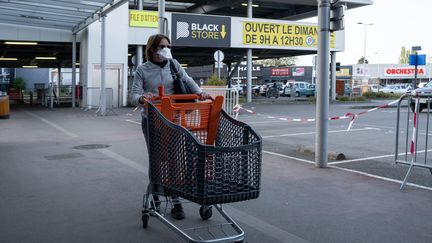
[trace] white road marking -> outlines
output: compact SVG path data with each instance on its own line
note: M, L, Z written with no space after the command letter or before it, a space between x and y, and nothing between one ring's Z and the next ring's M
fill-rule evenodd
M261 124L276 123L287 123L287 121L280 121L282 120L274 121L263 121L259 122L247 121L243 121L242 119L242 122L244 122L248 124ZM301 124L303 123L293 122L291 123L289 124Z
M362 158L347 160L335 162L331 162L327 164L332 165L334 165L348 163L354 162L363 161L374 159L378 159L383 158L392 157L396 156L393 154L389 154L387 155L375 156ZM416 152L418 153L416 154L425 153L425 150L421 150ZM398 154L399 156L404 155L405 155L405 152L403 152ZM429 149L428 152L432 151L432 149ZM409 152L408 153L409 155Z
M98 149L99 152L121 163L137 170L140 172L141 172L147 176L148 174L148 167L145 166L127 158L119 154L114 152L107 149Z
M402 184L403 181L389 178L375 175L363 172L350 169L343 168L335 166L328 166L332 168L341 170L354 173L359 174L370 177L383 180L386 181L393 182L398 184ZM410 185L410 186L423 189L432 191L432 188L430 187L420 185L412 183L408 183L405 185Z
M329 162L329 167L336 169L354 173L359 174L370 177L400 184L402 184L402 181L385 177L375 175L363 172L350 169L343 168L331 165ZM274 155L295 160L302 162L311 163L315 163L315 162L298 158L293 157L281 154L271 152L267 151L262 151L265 153ZM424 189L432 191L431 187L424 186L412 183L407 183L407 185L409 185L413 187Z
M335 165L340 164L353 162L364 161L373 159L377 159L390 157L394 157L396 155L392 154L388 154L390 155L375 156L362 158L347 160L335 162L331 162L327 164L331 165ZM403 153L399 155L402 155L406 153Z
M278 135L262 136L262 138L266 138L283 137L297 136L306 135L312 135L317 133L315 132L307 132L303 133L285 134ZM366 127L367 128L355 129L351 129L348 131L346 129L342 130L336 130L330 131L327 133L334 133L347 132L359 131L376 130L381 130L380 128L376 128Z
M131 122L132 123L141 125L141 122L139 122L132 120L126 119L128 120L124 120L127 122Z
M396 127L396 125L394 126L386 126L376 125L368 124L357 122L356 121L356 125L360 126L373 127L380 128L393 129L393 131Z
M28 111L24 111L28 114L36 118L49 125L63 133L68 136L75 138L79 138L80 136L71 132L70 132L59 125L56 124L52 122L47 120L47 119L40 117L40 116Z
M268 223L256 217L254 217L242 211L228 205L224 205L223 208L228 210L230 216L235 219L242 222L247 225L262 232L263 233L272 237L282 242L286 242L305 243L310 242L281 229L278 227Z
M304 159L294 157L281 154L268 151L263 150L263 152L268 154L275 155L281 157L290 159L311 164L315 163L316 162Z

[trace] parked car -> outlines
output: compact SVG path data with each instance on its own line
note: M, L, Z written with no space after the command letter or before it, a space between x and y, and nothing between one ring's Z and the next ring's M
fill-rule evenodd
M308 88L310 84L306 82L298 81L300 82L287 82L283 90L283 95L286 96L291 96L291 90L293 87L294 86L295 88L295 92L294 90L295 97L306 96L310 96L310 93L308 92Z
M236 88L239 94L239 95L243 95L243 94L245 90L245 86L240 84L236 84L231 86L233 87L231 88Z
M261 94L260 93L261 85L254 85L252 88L252 94L257 96ZM246 94L246 92L243 93Z
M428 82L421 82L418 84L418 88L421 88L425 86Z
M384 87L380 85L372 84L374 85L369 85L369 90L372 92L381 92Z
M263 96L265 96L268 88L267 84L264 84L260 86L259 90L259 94Z
M317 95L316 94L316 88L315 84L310 84L307 86L306 93L306 97L313 96Z
M404 94L411 90L412 89L410 85L408 84L396 84L394 85L388 85L382 88L381 92L388 93L400 94Z
M267 88L265 95L268 98L273 97L278 98L280 96L280 92L282 85L280 82L271 82L273 83L268 83L266 84Z
M413 99L414 96L415 98L418 94L420 98L419 108L419 112L421 112L423 109L428 108L428 101L429 103L429 109L432 109L432 104L431 106L432 100L432 81L424 85L424 87L416 89L411 92L412 96L410 99L410 107L413 112L415 111L415 105L416 99Z

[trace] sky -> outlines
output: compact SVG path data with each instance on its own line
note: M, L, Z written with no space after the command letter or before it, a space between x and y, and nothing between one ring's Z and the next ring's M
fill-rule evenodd
M348 9L345 13L345 52L340 52L336 54L337 61L343 65L356 64L363 55L364 51L364 39L365 29L364 25L357 24L358 22L374 24L366 26L366 58L370 64L397 64L402 45L409 49L413 46L421 46L422 50L417 53L422 54L426 54L427 62L432 62L432 0L374 0L373 5L352 9ZM312 56L303 56L298 58L297 65L312 65ZM317 18L307 19L301 21L308 22L313 22L317 23Z

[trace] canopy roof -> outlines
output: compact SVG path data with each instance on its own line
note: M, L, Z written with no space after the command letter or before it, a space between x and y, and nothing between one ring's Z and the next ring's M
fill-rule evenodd
M98 19L100 15L109 12L128 1L130 9L136 9L137 1L133 0L6 0L0 0L0 24L9 24L21 26L29 26L37 28L45 28L64 31L77 32ZM30 65L35 62L35 56L56 56L56 62L37 60L38 67L71 67L72 44L63 42L39 42L37 46L27 46L6 44L3 39L0 43L0 56L12 56L17 57L19 61L1 61L0 66L5 67L19 67L23 65ZM317 16L317 0L254 0L253 17L258 18L296 20ZM166 11L172 12L193 13L242 17L247 17L246 0L178 0L174 1L166 1ZM212 63L213 49L201 48L180 47L173 50L177 58L188 64L200 64ZM263 58L283 57L310 54L314 53L309 51L275 50L254 50L254 55ZM236 61L244 55L246 49L230 49L225 51L225 61ZM371 4L373 0L346 0L349 9ZM144 10L157 10L158 0L144 0ZM134 54L135 50L131 45L130 53ZM79 61L79 52L77 57Z

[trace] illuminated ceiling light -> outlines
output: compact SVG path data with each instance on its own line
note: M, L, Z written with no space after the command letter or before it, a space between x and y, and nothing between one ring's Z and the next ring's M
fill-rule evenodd
M245 6L247 7L249 5L247 3L243 3L240 5ZM256 4L252 4L252 7L258 7L260 6Z
M128 56L132 56L132 54L130 53L128 53Z
M187 67L189 65L187 64L181 64L182 67Z
M26 65L22 66L22 68L38 68L38 66L36 65Z
M15 45L36 45L39 43L35 42L20 42L8 41L3 43L6 43L4 44Z
M78 62L77 61L75 65L79 66L81 64Z
M35 57L35 59L40 60L56 60L56 57Z
M260 58L257 56L252 56L253 60L254 59ZM244 58L247 58L247 56L244 56Z
M12 58L0 57L0 61L15 61L19 59L17 58Z

